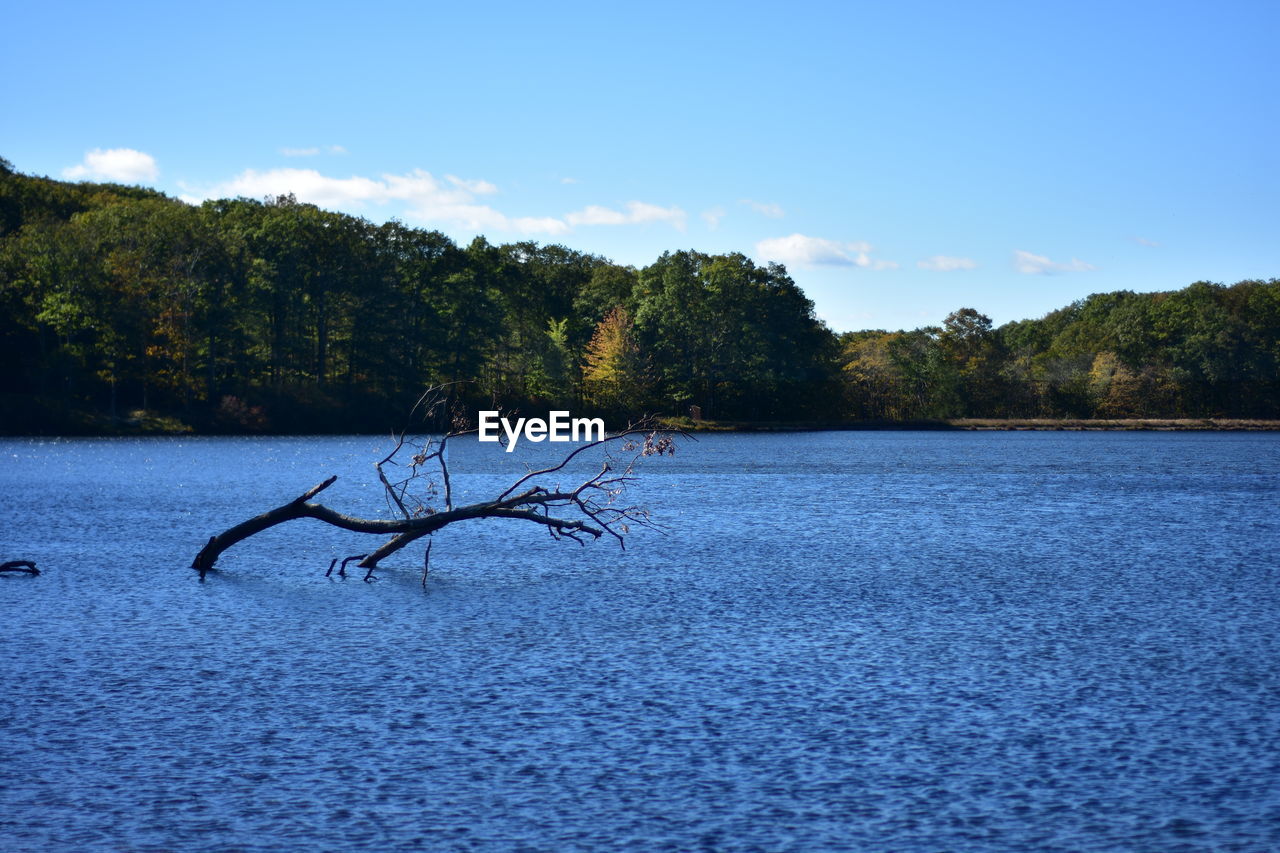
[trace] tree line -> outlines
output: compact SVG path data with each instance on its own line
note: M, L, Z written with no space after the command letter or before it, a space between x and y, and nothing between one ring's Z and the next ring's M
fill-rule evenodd
M744 255L671 251L641 269L557 245L493 244L481 237L462 247L439 232L370 221L282 198L213 200L197 207L141 187L59 181L22 174L0 159L0 387L3 432L95 432L123 428L141 412L158 413L202 431L381 431L399 420L425 386L448 383L465 405L538 412L560 407L619 418L648 413L748 421L909 421L962 417L1280 416L1280 281L1248 281L1228 287L1200 282L1177 292L1097 294L1044 317L998 327L973 308L956 310L938 328L835 334L815 317L812 303L779 264L758 265Z

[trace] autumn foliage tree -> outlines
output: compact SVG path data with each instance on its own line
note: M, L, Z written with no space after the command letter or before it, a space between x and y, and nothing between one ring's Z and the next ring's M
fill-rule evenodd
M615 410L642 405L648 396L646 361L635 338L630 313L620 305L610 310L598 324L586 348L583 378L585 396L590 403L607 410Z

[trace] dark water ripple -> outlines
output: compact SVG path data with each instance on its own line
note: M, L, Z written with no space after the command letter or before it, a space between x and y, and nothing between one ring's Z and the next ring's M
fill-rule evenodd
M414 556L373 584L322 578L330 558L362 550L363 539L302 521L234 549L203 585L185 567L206 536L338 472L329 503L371 513L373 438L12 442L0 444L0 553L39 561L43 576L0 578L7 650L0 663L7 721L0 729L0 848L18 850L870 850L1272 851L1280 848L1280 440L1269 435L1039 434L833 434L711 437L647 466L643 498L676 533L636 536L630 548L560 546L515 525L476 525L439 535L428 591L420 590ZM508 479L519 461L462 446L454 462L474 496Z

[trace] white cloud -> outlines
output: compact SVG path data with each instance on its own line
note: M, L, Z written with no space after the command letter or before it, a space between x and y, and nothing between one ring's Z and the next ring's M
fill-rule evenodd
M232 180L183 197L214 198L240 196L258 198L293 193L299 200L323 207L361 211L370 205L403 204L405 218L422 224L455 226L480 231L488 230L511 231L527 234L562 234L570 229L563 220L550 217L509 217L487 205L476 203L475 196L496 193L498 188L486 181L464 179L449 175L442 182L425 170L417 169L404 175L384 174L379 180L365 177L333 178L311 169L284 168L265 171L246 170Z
M900 265L894 262L870 258L873 247L865 242L839 242L796 233L789 236L765 239L756 244L756 256L764 260L799 266L851 266L878 270L895 269Z
M279 149L280 153L287 157L307 157L316 156L323 152L336 155L346 154L347 150L342 145L329 145L322 149L319 147L296 148L286 147Z
M63 170L63 177L75 180L82 180L88 178L126 183L136 183L155 180L160 174L155 160L151 155L133 149L121 148L119 149L94 149L88 152L81 163Z
M380 207L412 224L484 232L513 232L525 235L561 235L580 225L632 225L663 221L683 231L687 214L678 207L664 207L637 201L629 202L620 210L595 205L561 216L510 216L479 200L500 191L490 181L447 175L440 178L420 168L404 174L383 174L376 178L354 175L343 178L328 176L315 169L280 168L267 170L248 169L228 181L204 188L181 185L183 200L193 203L212 198L238 197L261 198L292 194L300 201L326 208L361 214Z
M756 201L749 199L742 199L739 203L769 218L782 218L785 214L782 208L775 203L765 203Z
M1147 239L1139 236L1136 236L1131 239L1137 244L1148 247L1161 247L1162 245L1160 242Z
M394 199L410 200L417 195L426 196L449 191L441 189L435 179L427 173L413 173L403 176L383 175L383 182L356 176L348 178L330 178L313 169L282 168L263 171L247 169L231 180L212 187L203 195L208 198L239 196L257 198L293 193L302 201L333 207L381 203Z
M496 185L483 180L470 180L459 178L453 175L446 175L446 180L455 187L471 193L482 195L489 194L493 194L498 191Z
M1016 270L1024 274L1052 274L1060 272L1091 271L1097 268L1074 257L1070 262L1054 262L1047 257L1016 249L1013 254L1013 263Z
M917 266L921 269L944 272L959 270L970 270L978 267L977 261L966 257L956 257L938 255L917 262Z
M578 179L571 177L560 177L560 183L567 185L577 184L580 182Z
M528 234L540 233L554 235L562 234L567 232L571 229L563 220L553 217L518 217L508 220L513 230Z
M597 205L593 205L566 215L565 220L571 225L618 225L641 224L652 222L667 222L679 230L684 230L686 215L684 211L677 207L666 208L638 201L627 202L625 212Z
M568 214L566 218L572 225L617 225L626 224L628 220L625 214L600 206L592 205L582 210Z
M699 215L707 224L711 230L717 230L721 221L727 213L723 207L718 206L704 211Z

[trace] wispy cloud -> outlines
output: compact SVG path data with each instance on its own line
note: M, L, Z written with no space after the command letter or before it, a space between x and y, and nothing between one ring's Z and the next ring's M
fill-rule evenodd
M560 184L571 185L581 183L577 178L565 176L560 178Z
M978 267L978 263L972 258L937 255L917 262L917 267L927 270L945 272L960 270L970 270Z
M678 207L663 207L633 200L625 205L625 211L619 211L603 206L593 205L566 215L565 220L571 225L618 225L641 224L653 222L667 222L679 230L685 230L686 213Z
M870 258L873 247L866 242L841 242L795 233L788 236L762 240L756 244L756 256L764 260L799 266L847 266L879 270L896 269L899 265L894 262Z
M785 213L781 207L775 203L769 203L761 202L749 199L741 199L739 203L769 218L781 218L785 216Z
M638 225L663 221L683 231L687 214L678 207L665 207L638 201L628 202L621 210L595 205L561 216L510 216L480 199L498 194L499 188L489 181L449 175L438 177L420 168L404 174L383 174L376 178L357 175L343 178L328 176L315 169L281 168L268 170L247 169L230 180L212 186L195 188L183 185L185 200L195 203L209 198L232 197L260 198L291 194L301 201L361 215L379 207L414 224L472 230L476 232L512 232L524 235L562 235L581 225Z
M155 180L160 173L155 159L150 155L134 149L119 148L117 149L94 149L87 152L81 163L64 169L62 173L64 177L74 180L93 179L129 183Z
M721 220L726 216L726 210L722 207L718 206L703 211L700 216L707 224L710 229L714 230L718 229Z
M370 207L398 203L404 205L404 218L423 224L451 225L468 229L510 231L526 234L562 234L570 229L566 221L553 217L510 217L490 206L476 202L476 196L497 193L497 187L484 180L469 180L450 175L441 180L424 170L418 169L403 175L384 174L378 179L358 176L333 178L311 169L284 168L264 171L246 170L231 180L199 191L184 187L196 199L240 196L258 198L292 193L300 200L323 207L362 211Z
M1021 250L1015 250L1013 254L1013 266L1019 272L1025 274L1040 274L1047 275L1062 272L1093 271L1097 267L1075 258L1068 262L1055 262L1044 256Z
M279 149L280 153L287 157L307 157L316 156L322 153L327 153L337 155L346 154L347 150L342 145L331 145L323 148L319 147L294 148L290 147L286 147Z
M1162 245L1160 242L1147 239L1139 236L1137 236L1130 238L1137 244L1148 247L1161 247Z
M463 179L453 175L446 175L446 180L454 187L467 192L479 195L485 195L494 194L498 192L497 186L485 180L473 180Z

